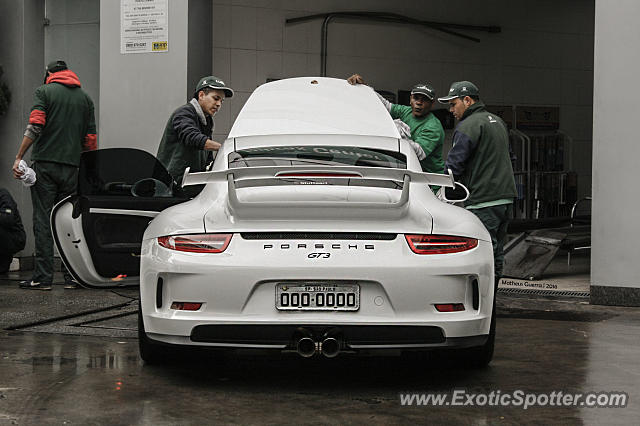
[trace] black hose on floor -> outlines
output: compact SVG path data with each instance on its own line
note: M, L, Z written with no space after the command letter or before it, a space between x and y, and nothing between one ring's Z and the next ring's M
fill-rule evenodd
M72 318L106 311L121 308L129 305L134 301L132 300L127 302L107 307L94 309L73 314L69 314L23 324L16 325L5 328L5 330L10 331L37 326L41 325L60 321Z

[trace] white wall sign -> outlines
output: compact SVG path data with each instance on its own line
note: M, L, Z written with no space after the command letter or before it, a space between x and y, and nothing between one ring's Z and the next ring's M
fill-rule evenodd
M168 0L121 0L121 54L133 53L168 52Z

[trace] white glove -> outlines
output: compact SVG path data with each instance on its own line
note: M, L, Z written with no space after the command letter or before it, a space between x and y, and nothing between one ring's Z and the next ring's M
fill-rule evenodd
M395 119L394 122L400 135L402 139L406 140L411 146L415 152L417 156L420 161L426 158L426 154L420 145L412 140L411 139L411 131L409 126L405 123L399 119Z
M17 167L24 173L21 177L22 182L25 186L29 187L35 184L36 180L36 173L32 168L28 167L27 163L22 159Z
M424 160L426 157L426 155L423 149L419 144L412 140L408 139L406 139L413 149L417 156L420 161Z
M396 119L394 120L393 120L402 139L411 139L411 131L409 126L400 119Z

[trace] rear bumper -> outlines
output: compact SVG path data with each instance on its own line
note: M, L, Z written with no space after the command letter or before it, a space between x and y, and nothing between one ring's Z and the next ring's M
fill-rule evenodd
M193 328L190 336L174 336L149 333L148 337L157 342L174 345L207 346L240 349L287 349L295 347L296 337L303 331L318 342L327 336L338 336L346 350L426 349L451 347L460 348L480 346L486 342L488 335L481 335L446 338L442 329L434 326L398 325L345 325L315 324L311 325L289 324L278 324L264 325L253 324L239 325L218 324L214 325L200 325Z
M285 349L291 345L296 328L312 329L317 342L329 328L339 328L343 336L342 341L352 349L388 349L479 346L483 344L489 332L493 301L492 252L490 243L482 241L476 249L452 255L419 256L411 252L405 240L357 242L358 250L349 250L345 241L336 241L341 248L331 252L334 242L321 241L331 254L330 258L316 259L308 258L307 250L291 251L299 242L286 242L290 249L264 249L261 241L242 240L239 236L234 236L236 246L244 246L243 251L234 246L234 239L221 255L197 255L172 251L160 247L151 239L143 243L141 270L141 304L146 333L155 341L178 345ZM285 283L314 282L348 282L358 284L360 291L360 305L358 311L279 311L275 305L277 285ZM171 309L172 302L203 303L198 311L183 311ZM440 303L462 303L465 309L458 312L439 312L434 305ZM375 245L375 250L365 251L365 244Z

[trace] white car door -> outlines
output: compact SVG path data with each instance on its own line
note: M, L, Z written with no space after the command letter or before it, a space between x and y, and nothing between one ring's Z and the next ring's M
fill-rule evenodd
M166 208L187 200L164 167L155 157L145 151L129 148L110 148L83 153L79 169L77 193L62 200L52 209L51 224L54 240L65 265L74 278L83 285L90 287L104 287L128 285L139 285L139 258L143 234L148 224L158 213Z

